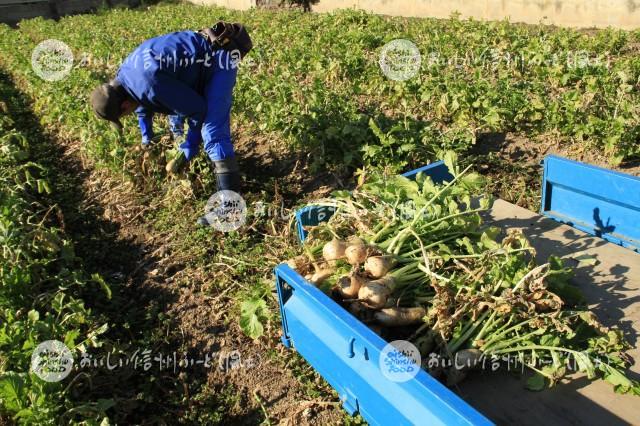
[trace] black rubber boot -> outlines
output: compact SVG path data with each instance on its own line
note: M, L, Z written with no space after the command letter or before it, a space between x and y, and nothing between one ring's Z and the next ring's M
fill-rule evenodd
M214 163L217 191L228 190L233 191L240 194L241 182L238 165L235 157L225 159L212 162ZM212 226L206 216L202 216L197 219L197 225L202 226Z
M217 187L217 191L230 190L239 193L240 191L240 179L239 168L235 157L231 157L226 159L212 162L214 163Z

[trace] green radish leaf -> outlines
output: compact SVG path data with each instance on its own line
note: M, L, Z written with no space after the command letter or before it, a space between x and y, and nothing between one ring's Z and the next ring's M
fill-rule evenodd
M491 250L495 250L500 248L500 244L495 241L495 236L493 236L488 232L486 231L482 233L481 238L481 243L484 248Z
M439 243L437 247L438 247L438 254L442 257L444 261L448 261L451 257L452 253L450 247L442 243Z
M69 330L65 335L64 342L66 346L71 348L75 347L75 342L77 338L80 334L79 330Z
M28 318L30 322L34 323L38 321L40 317L39 312L36 310L30 310L28 313Z
M102 346L102 342L98 340L98 336L104 333L108 330L108 325L109 324L105 323L104 324L88 333L87 338L88 343L92 346L94 347L98 347Z
M419 187L416 182L398 174L394 179L390 180L389 184L398 188L405 190L408 197L412 199L418 198L420 197L419 192Z
M526 387L528 390L535 391L539 391L543 390L546 386L546 382L547 382L546 378L541 374L536 372L533 376L528 379L526 383Z
M25 408L24 404L27 400L25 393L25 385L24 378L16 372L8 372L0 376L0 401L6 410L16 412Z
M264 328L262 322L266 320L267 303L261 298L259 298L242 301L241 308L240 324L241 328L246 335L255 340L264 334Z
M483 176L477 173L474 172L466 174L460 180L463 186L465 186L467 190L472 191L481 189L485 185L485 180Z
M431 195L435 194L438 190L438 189L434 183L430 176L425 176L425 178L422 185L422 193L427 199L429 195Z
M453 151L446 151L443 156L443 160L450 173L455 176L457 176L460 172L457 164L458 158L457 154Z
M479 207L483 209L487 209L490 208L493 201L493 197L492 199L491 195L483 195L479 200Z
M540 339L540 345L545 346L555 347L559 347L560 345L560 338L551 334L544 334Z
M586 353L578 352L574 352L573 356L577 366L578 370L587 374L588 378L593 379L595 376L595 368L591 359Z
M59 313L62 312L64 306L65 294L61 292L55 295L52 301L51 305L54 310Z
M451 199L448 204L448 210L449 214L456 214L460 212L458 204L455 200Z
M555 354L552 364L544 366L541 371L548 381L549 385L552 386L566 374L566 370L560 360L555 351L553 351L552 356Z
M633 395L640 396L640 383L637 382L626 377L623 372L605 363L600 363L599 368L603 375L604 380L608 382L614 386L614 391L620 394L624 394L628 393Z
M596 257L591 255L585 254L584 254L576 256L572 258L577 261L578 261L578 266L592 266L597 264L598 262Z
M465 237L456 240L456 241L461 247L466 248L468 254L475 254L475 249L469 238L470 237L465 236Z
M26 408L21 410L20 410L15 414L14 418L17 419L27 419L27 420L33 417L34 417L34 411L31 409ZM26 425L29 422L25 422Z
M460 197L460 201L463 205L465 209L470 209L471 207L471 198L469 194L465 194Z

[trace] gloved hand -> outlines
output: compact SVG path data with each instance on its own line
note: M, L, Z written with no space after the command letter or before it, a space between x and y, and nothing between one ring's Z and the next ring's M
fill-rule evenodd
M189 161L196 157L200 149L201 136L199 132L190 129L186 136L181 139L174 142L185 155L187 161Z
M140 150L144 152L148 152L152 150L153 148L150 142L142 142L140 145Z

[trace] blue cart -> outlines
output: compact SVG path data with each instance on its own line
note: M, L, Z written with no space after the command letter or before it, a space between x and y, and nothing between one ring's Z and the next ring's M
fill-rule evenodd
M587 423L622 424L640 422L640 408L633 397L617 395L606 385L597 382L585 387L588 398L577 397L573 389L558 393L562 386L540 393L526 392L519 381L506 374L485 375L463 384L454 392L421 370L414 378L403 382L390 380L381 373L379 364L386 342L347 311L285 264L275 267L276 282L282 319L282 341L286 346L295 348L337 392L346 411L351 414L358 413L371 424L382 425L490 424L494 423L545 424ZM503 228L519 227L524 229L542 259L551 254L580 257L574 253L586 253L599 259L598 265L589 269L578 268L577 279L588 299L603 299L600 286L611 282L607 275L617 265L630 292L627 298L640 300L640 257L631 250L640 250L640 179L608 170L549 155L544 161L542 207L540 215L498 200L486 219ZM328 219L334 211L328 206L308 206L296 212L296 225L301 242L306 236L305 227ZM440 183L452 177L442 161L403 174L409 178L421 171ZM640 311L617 297L618 305L608 308L628 312L632 320L631 334L639 335ZM596 313L614 323L620 321L605 311ZM637 351L631 355L640 360ZM555 401L558 411L552 408Z

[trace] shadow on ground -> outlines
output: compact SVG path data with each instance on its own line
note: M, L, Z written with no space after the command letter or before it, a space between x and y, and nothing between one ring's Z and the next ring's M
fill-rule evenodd
M157 370L144 371L140 364L137 368L118 366L118 359L133 359L136 349L142 361L142 351L150 350L153 355L176 344L174 336L165 332L170 323L162 322L160 313L177 298L171 288L156 280L150 273L161 258L152 254L152 248L144 243L144 229L130 224L125 232L120 218L106 219L105 206L116 211L127 206L107 206L102 202L109 197L109 185L93 186L91 170L84 167L81 160L69 144L54 139L42 128L38 119L31 111L25 96L15 89L6 101L18 126L32 142L34 160L46 167L46 177L52 189L51 195L44 196L47 205L57 205L57 215L49 215L49 219L73 241L75 253L84 270L90 275L96 273L102 276L111 288L112 296L110 300L98 288L86 288L80 297L101 323L107 323L110 329L100 337L105 346L88 350L89 359L105 361L108 353L111 357L112 370L105 365L75 372L78 376L70 376L67 383L73 383L69 391L78 404L92 402L102 398L116 401L114 412L108 411L111 419L118 422L135 423L161 420L164 415L172 410L171 401L180 401L183 395L183 383L165 373L160 374ZM9 77L2 72L0 79L6 80L15 88ZM140 399L139 392L144 392L147 399Z

